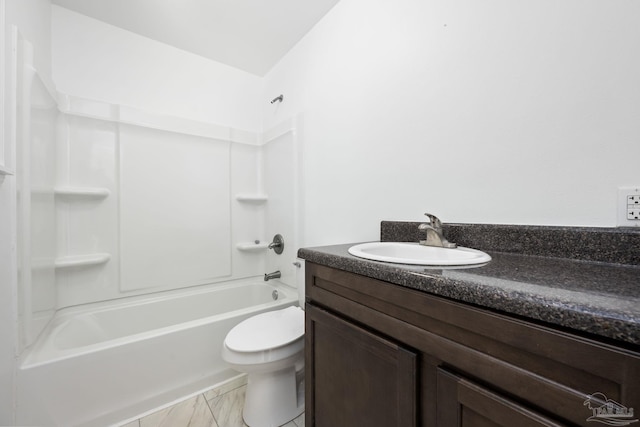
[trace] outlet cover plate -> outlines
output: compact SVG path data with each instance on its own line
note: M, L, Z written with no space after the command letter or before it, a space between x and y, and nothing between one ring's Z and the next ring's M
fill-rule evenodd
M636 202L640 201L640 186L633 187L622 187L618 188L618 202L617 227L640 227L640 219L633 219L637 216L632 213L638 212L640 209L640 204Z

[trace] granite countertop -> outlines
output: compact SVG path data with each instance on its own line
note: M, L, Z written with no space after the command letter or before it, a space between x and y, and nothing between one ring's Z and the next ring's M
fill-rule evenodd
M447 269L384 263L354 257L348 253L348 248L354 244L348 244L299 249L298 256L310 262L350 272L500 312L515 315L629 344L635 349L640 345L640 265L565 258L488 250L480 245L471 246L484 250L491 255L492 261L485 265L471 268L453 268ZM382 240L392 240L385 232L383 223ZM639 236L634 231L632 242Z

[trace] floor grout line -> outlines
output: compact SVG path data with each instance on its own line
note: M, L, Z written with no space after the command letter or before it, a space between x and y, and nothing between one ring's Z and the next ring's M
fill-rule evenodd
M217 418L216 417L211 405L210 401L207 399L205 395L207 393L202 393L202 395L213 418L215 423L215 427L220 427L220 424Z
M205 391L186 398L172 405L121 425L121 427L142 427L143 423L143 418L149 417L162 411L166 411L168 415L176 410L177 406L185 402L190 399L198 400L199 398L204 400L210 415L214 423L212 427L247 427L242 416L243 400L241 405L235 404L236 397L228 395L231 393L241 394L240 389L248 385L241 378L239 386L227 389L231 383L223 384L222 386ZM216 410L214 410L214 402L219 403L226 395L229 400L230 407L236 409L232 412L225 412L224 403L219 407L218 416L216 416ZM299 416L284 425L299 427L305 424L301 424L297 421ZM197 425L192 425L190 421L189 424L184 426L177 425L171 427L200 427ZM212 398L207 400L207 395L214 394ZM225 390L223 393L217 394L220 390ZM228 424L231 419L233 426ZM158 425L164 425L161 420ZM145 424L148 424L148 418ZM239 409L240 413L236 413Z

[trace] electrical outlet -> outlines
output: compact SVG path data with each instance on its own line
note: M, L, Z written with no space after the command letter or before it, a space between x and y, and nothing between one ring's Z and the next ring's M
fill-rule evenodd
M627 214L627 220L640 220L640 209L628 209Z
M618 227L640 227L640 186L636 187L620 187L618 190L618 219L617 223Z

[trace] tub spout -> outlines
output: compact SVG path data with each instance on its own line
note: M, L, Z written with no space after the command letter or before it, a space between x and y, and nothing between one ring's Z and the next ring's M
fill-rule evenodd
M267 280L279 278L281 277L281 273L280 271L276 271L271 273L266 273L264 276L264 281L269 281Z

